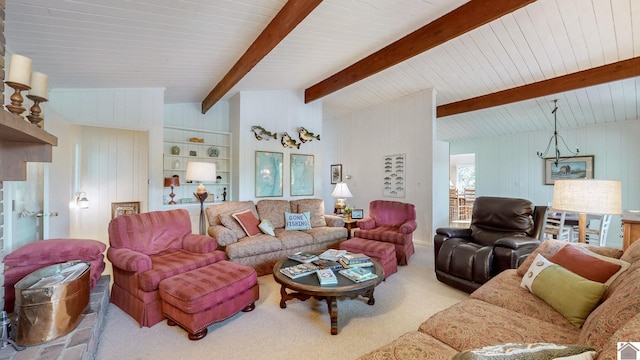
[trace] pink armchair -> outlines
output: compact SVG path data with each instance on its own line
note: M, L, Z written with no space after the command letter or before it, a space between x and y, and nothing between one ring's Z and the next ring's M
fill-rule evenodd
M150 327L163 320L159 290L160 281L175 275L184 273L225 259L224 252L217 250L217 241L212 237L192 234L191 223L189 213L183 209L159 211L117 217L110 222L108 229L110 245L106 257L112 262L114 280L110 301L134 318L142 326Z
M417 228L415 206L411 204L396 201L374 200L369 204L369 216L357 222L358 228L354 232L354 237L391 243L395 246L398 265L407 265L409 257L415 252L412 239L412 234Z

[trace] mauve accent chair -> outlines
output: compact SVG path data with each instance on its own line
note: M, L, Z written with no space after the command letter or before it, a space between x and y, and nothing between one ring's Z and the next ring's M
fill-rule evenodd
M217 241L209 236L192 234L191 223L188 211L184 209L168 210L120 216L110 221L108 228L110 246L107 251L107 257L113 265L114 282L111 293L110 301L134 318L142 326L150 327L163 320L161 299L159 293L159 283L163 280L225 259L225 253L217 249Z
M396 201L374 200L369 204L369 213L367 217L357 222L358 228L354 232L354 237L390 243L395 246L397 265L407 265L411 255L415 252L413 242L413 233L417 227L415 205Z

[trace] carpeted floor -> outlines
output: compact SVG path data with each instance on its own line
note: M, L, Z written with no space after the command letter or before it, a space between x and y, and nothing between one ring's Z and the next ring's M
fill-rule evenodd
M279 307L280 296L279 287L270 275L259 277L260 297L253 312L240 313L224 322L210 326L208 336L196 342L188 340L186 332L180 328L167 326L165 320L151 328L140 328L136 322L114 305L110 304L96 359L100 360L127 359L319 359L327 358L354 359L391 341L406 332L416 330L421 323L434 313L467 298L467 294L442 284L436 280L433 268L433 249L429 246L416 244L416 254L411 257L408 266L399 267L397 272L377 287L374 294L376 301L375 306L369 306L363 298L340 300L338 305L339 315L339 335L330 336L330 322L326 303L311 299L304 301L293 300L288 302L286 310Z

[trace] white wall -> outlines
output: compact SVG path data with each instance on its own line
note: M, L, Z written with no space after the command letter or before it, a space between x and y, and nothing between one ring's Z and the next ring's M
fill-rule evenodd
M435 145L435 91L428 90L334 119L325 119L324 129L326 135L323 141L325 155L322 169L324 182L323 197L328 205L335 201L330 195L333 189L329 179L330 164L343 164L343 179L348 185L354 197L347 200L348 205L364 209L367 216L369 203L373 200L379 199L412 203L416 206L418 228L414 235L416 241L431 242L436 221L440 222L439 217L433 215L434 201L445 203L435 208L448 206L447 197L434 199L434 166L446 174L448 166L448 155L443 149L445 144ZM388 154L406 154L406 196L402 198L382 197L383 170L382 157ZM352 179L346 180L345 175L350 175ZM448 178L443 184L448 188ZM436 160L437 156L445 158Z
M543 184L544 162L536 156L536 151L544 150L551 135L551 132L536 132L483 139L458 141L451 143L451 154L476 153L476 196L500 196L525 198L543 206L552 201L553 186ZM559 133L571 148L579 147L581 155L594 155L594 177L598 179L616 179L622 181L622 209L640 209L640 168L636 154L640 153L640 143L637 138L640 133L640 120L636 120L575 129L560 129ZM607 236L607 245L621 247L620 216L614 216ZM567 150L561 147L561 154L566 154Z
M232 98L229 105L230 125L230 130L233 134L234 156L234 180L232 186L237 195L233 195L234 199L258 201L262 198L255 198L255 151L283 152L283 199L299 198L290 194L290 154L305 154L314 156L314 194L301 198L322 197L324 174L326 170L323 166L323 149L326 149L326 138L323 127L321 102L305 104L303 93L299 91L250 91L241 92ZM299 148L284 148L280 141L282 133L286 132L299 143L297 129L301 125L314 134L320 134L320 141L315 140L300 144ZM278 133L278 139L258 141L250 128L255 125L261 126L268 131ZM333 209L332 205L325 207Z

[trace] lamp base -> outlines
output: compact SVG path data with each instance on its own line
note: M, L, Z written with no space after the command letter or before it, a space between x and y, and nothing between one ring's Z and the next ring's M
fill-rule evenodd
M201 207L199 223L199 234L202 235L206 235L206 224L204 215L204 211L203 204L204 202L207 198L209 194L205 191L206 192L198 192L194 193L194 195L200 202Z

